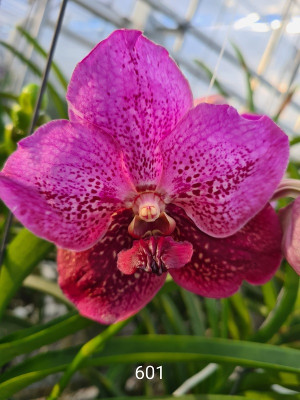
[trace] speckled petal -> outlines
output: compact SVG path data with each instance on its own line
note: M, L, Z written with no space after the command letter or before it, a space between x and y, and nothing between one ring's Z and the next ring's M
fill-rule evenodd
M285 257L289 263L300 276L300 197L299 197L286 207L279 211L279 215L282 225L283 230L283 234L282 249Z
M178 241L184 239L192 243L194 250L191 262L179 270L169 270L172 277L179 285L190 291L203 296L217 298L230 296L237 291L243 280L247 281L253 284L263 284L271 278L281 263L281 242L282 234L279 219L272 207L268 205L236 234L230 237L220 239L211 237L201 232L185 214L183 210L173 205L168 211L176 221L178 229L177 234Z
M0 191L2 199L23 224L37 235L52 241L62 247L78 250L82 250L92 246L106 231L113 212L124 207L123 200L129 193L131 189L130 182L122 171L122 165L121 154L110 136L91 128L87 129L84 125L74 124L63 120L51 122L38 129L33 135L21 141L18 146L18 150L10 156L0 176Z
M58 249L58 261L59 283L64 293L76 306L82 315L104 324L110 324L127 318L137 312L148 303L165 282L166 272L160 276L142 271L136 272L132 275L125 275L117 269L117 254L122 250L132 248L133 240L128 233L127 229L133 215L129 209L114 215L109 229L104 237L93 248L83 252L76 252Z
M135 184L143 188L151 188L157 184L161 170L161 155L155 151L158 142L162 136L170 132L187 111L191 108L193 103L192 96L188 83L166 50L145 38L139 31L131 30L117 30L95 47L88 56L79 63L74 72L69 85L67 96L69 102L70 118L78 120L82 118L98 126L108 132L119 142L125 153L125 160Z
M157 191L164 195L167 202L171 202L184 208L186 212L201 230L214 237L225 237L235 233L266 205L280 181L287 165L289 148L288 138L272 120L265 116L255 120L246 119L240 116L234 108L224 105L200 104L186 115L170 135L161 141L161 147L164 158L163 174Z

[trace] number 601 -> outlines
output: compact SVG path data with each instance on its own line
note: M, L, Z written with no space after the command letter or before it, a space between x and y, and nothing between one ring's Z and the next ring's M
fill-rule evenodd
M162 379L162 366L155 367L150 365L145 368L145 372L142 370L143 366L138 366L136 369L135 374L136 378L140 380L145 378L151 380L155 377L156 371L159 371L159 379Z

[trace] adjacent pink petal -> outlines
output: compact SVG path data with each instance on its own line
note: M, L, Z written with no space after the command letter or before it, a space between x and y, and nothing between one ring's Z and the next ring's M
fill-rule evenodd
M90 247L106 232L113 212L124 207L124 199L132 189L130 183L122 170L121 154L111 137L93 128L87 129L84 125L74 124L63 120L51 122L38 129L33 135L19 142L18 150L10 156L0 176L0 191L2 199L22 223L36 234L65 248L80 250Z
M272 120L265 116L253 121L240 117L235 109L226 105L212 105L203 103L194 108L160 144L164 160L163 174L157 191L165 195L166 201L181 206L201 230L214 237L226 237L236 232L264 207L278 185L287 165L289 148L288 138Z
M184 239L192 243L194 250L191 262L182 268L169 271L175 282L186 289L202 296L218 298L230 296L237 291L243 280L247 281L253 284L263 284L271 278L281 263L281 242L282 234L278 217L272 207L268 205L237 233L230 237L220 239L211 237L201 232L185 214L183 210L175 206L170 206L168 211L176 221L178 229L177 234L178 241Z
M141 239L137 241L134 241L132 248L128 250L122 250L118 255L117 268L125 274L132 274L139 269L145 270L145 271L159 275L173 268L181 268L190 261L193 253L193 246L188 242L176 242L170 237L154 237L152 236L148 239Z
M140 186L149 188L151 184L155 186L159 178L161 170L161 155L155 151L158 142L162 136L169 133L183 116L192 106L193 102L191 91L187 82L175 63L169 56L167 51L144 37L139 31L131 30L117 30L95 47L88 56L79 63L74 72L69 85L67 96L71 119L84 119L96 125L112 135L120 144L125 154L125 161L135 184Z
M131 248L133 241L128 233L127 228L133 216L131 210L126 210L114 215L111 225L105 236L93 248L83 252L75 252L58 249L58 261L59 283L64 293L76 306L82 315L104 324L108 324L125 319L137 312L148 303L164 283L166 277L165 273L159 276L139 270L132 275L125 275L117 269L117 255L121 250Z
M283 230L283 234L282 249L285 257L289 263L300 276L300 197L299 197L286 207L279 211L279 215L282 225Z

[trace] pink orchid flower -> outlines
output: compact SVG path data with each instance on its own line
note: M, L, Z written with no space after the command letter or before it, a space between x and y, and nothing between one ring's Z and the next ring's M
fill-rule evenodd
M101 42L77 65L70 82L67 94L70 121L53 121L41 127L31 136L21 141L17 151L10 156L0 176L1 197L21 222L36 234L53 242L58 246L59 283L67 297L74 302L82 314L102 323L110 323L127 318L143 307L162 286L168 273L181 286L200 295L219 298L234 294L244 279L254 284L262 284L272 277L281 260L280 246L282 235L278 218L268 202L283 175L288 159L288 137L266 116L252 120L239 115L235 109L227 105L200 104L194 107L192 94L188 83L165 49L153 43L136 30L118 30Z
M299 276L300 274L300 181L293 179L283 179L280 183L273 196L274 200L281 197L287 197L294 198L294 201L287 206L279 210L279 216L281 223L283 232L282 247L282 251L287 261L294 269Z

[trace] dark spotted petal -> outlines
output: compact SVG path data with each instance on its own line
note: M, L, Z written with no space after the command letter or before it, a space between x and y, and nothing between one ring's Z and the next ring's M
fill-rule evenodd
M72 76L68 89L67 98L69 102L70 118L78 120L83 119L99 127L112 135L123 148L126 163L135 184L141 187L152 185L156 186L161 172L161 156L159 152L155 151L158 141L172 130L185 113L191 108L193 103L192 96L188 83L173 60L169 56L167 51L162 47L155 44L143 36L141 32L133 30L116 30L109 37L98 44L77 66Z
M178 229L176 234L178 239L184 239L192 243L194 250L192 261L183 268L169 271L174 280L181 286L195 293L203 296L217 298L230 296L237 291L243 280L247 281L253 284L263 284L271 278L281 263L281 242L282 234L278 217L270 205L268 205L237 233L230 237L220 239L211 237L201 232L185 214L184 211L175 206L169 207L168 211L176 221Z
M77 250L82 250L90 247L106 232L113 212L124 207L124 199L133 189L122 168L122 157L112 138L95 128L72 123L62 120L57 120L49 123L41 127L31 136L19 142L17 151L10 156L3 170L0 174L0 196L20 221L29 229L37 235L47 239L62 247Z
M215 237L225 237L235 233L240 229L263 208L272 196L284 173L288 161L289 147L288 138L272 120L265 116L257 117L253 120L241 117L234 108L224 105L203 104L191 110L177 126L169 136L162 140L161 147L164 160L163 173L159 187L160 192L165 194L167 200L183 208L194 222L203 232Z
M126 210L113 216L112 222L105 236L92 248L83 252L77 252L60 249L58 251L58 261L59 283L64 293L76 306L82 315L104 324L110 324L127 318L137 312L148 303L164 283L166 277L165 273L159 276L139 270L132 275L125 275L117 269L117 255L121 250L132 248L133 241L126 230L133 216L132 211Z

